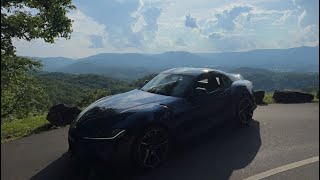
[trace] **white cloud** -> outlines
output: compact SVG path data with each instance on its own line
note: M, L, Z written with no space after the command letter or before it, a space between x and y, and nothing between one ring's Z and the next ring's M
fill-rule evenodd
M144 30L142 29L147 25L145 20L144 19L142 15L135 15L137 20L136 21L136 22L131 25L131 28L134 33L136 33Z
M298 43L303 43L303 45L310 46L314 46L319 45L319 26L315 25L309 25L307 26L296 33L296 35Z
M101 49L94 49L94 47L101 48L112 48L108 44L108 35L105 29L106 26L97 22L91 17L87 16L79 10L74 11L68 14L70 19L74 20L73 25L73 31L71 35L71 39L67 40L62 38L58 38L54 44L45 43L42 39L37 39L29 42L22 40L14 39L13 42L17 49L17 53L20 55L31 56L63 56L75 58L80 57L91 55L97 53L101 51Z
M235 26L235 30L238 31L245 30L243 29L247 28L247 26L251 24L251 21L253 14L249 12L245 13L242 13L233 20L233 22Z
M277 42L278 46L279 45L277 48L288 48L300 46L318 46L319 44L319 30L318 26L314 25L310 25L304 28L300 28L292 30L289 30L287 33L290 38L284 37Z
M299 15L298 20L298 24L301 28L303 25L303 21L305 18L307 14L306 10L302 10L304 11Z
M227 31L231 31L235 30L236 24L235 19L236 21L236 18L244 13L247 13L253 10L253 7L249 5L245 4L232 4L232 5L224 7L224 8L214 10L214 16L216 20L216 25L217 27Z
M195 28L197 28L198 27L197 20L194 16L193 18L189 13L187 16L186 14L185 25L186 27Z
M248 4L235 3L233 4L212 9L211 12L213 12L211 17L198 20L197 22L204 22L203 24L198 23L199 28L199 39L196 43L202 43L209 47L203 48L204 49L210 49L210 51L230 51L232 50L237 51L248 50L258 48L287 48L289 44L282 46L278 46L286 39L290 39L292 44L297 46L307 44L316 44L318 38L316 36L317 33L313 33L303 40L301 37L299 38L295 35L286 33L289 30L298 28L294 23L294 18L297 17L297 10L293 9L291 10L287 9L283 10L266 9ZM297 30L298 34L303 34L306 36L304 32L308 30ZM276 25L280 28L276 28L271 25ZM208 42L204 43L202 42L207 40Z
M178 46L187 46L187 45L182 38L177 38L175 41L175 45Z
M140 5L138 9L132 15L136 20L136 21L132 23L131 27L133 32L137 34L139 37L143 38L142 41L151 41L153 40L158 29L158 19L162 12L162 10L157 4L153 4L147 3L149 4L144 3L144 1L140 0Z
M41 56L56 56L81 57L103 52L136 52L155 53L172 50L181 50L195 52L238 51L260 48L282 48L306 45L318 44L319 34L317 30L319 26L318 19L319 11L318 7L319 1L312 0L304 1L300 0L286 1L267 0L259 1L252 0L244 1L233 0L229 1L209 0L198 1L172 0L119 0L97 1L75 1L78 10L69 14L70 18L74 20L72 36L70 40L58 39L56 44L47 44L40 40L29 42L14 40L20 55Z
M254 47L252 44L253 40L247 40L251 35L251 39L256 32L257 27L269 25L266 23L270 23L269 26L273 22L275 17L280 17L285 11L271 10L267 10L260 8L248 4L236 3L233 4L210 10L213 12L212 16L208 18L203 20L204 24L199 28L201 33L198 35L203 38L207 39L216 46L216 49L220 49L219 46L226 47L225 45L233 39L237 39L240 43L236 43L239 49L245 49L249 47L248 44L252 47ZM229 43L230 47L232 45L232 49L234 49L235 45ZM254 42L258 42L260 43L264 41L261 41L258 40ZM243 43L240 41L247 42L251 43ZM243 40L240 40L242 36Z
M317 0L293 0L294 4L302 11L298 19L298 23L300 27L305 27L309 25L316 24L318 24L319 20L319 1Z
M94 35L105 36L107 35L106 30L106 26L103 24L101 24L96 21L91 17L87 16L82 12L79 10L77 10L73 12L68 14L68 17L74 21L72 25L73 31L73 32L80 33L84 35Z
M210 33L208 37L213 40L220 39L223 37L224 37L224 35L219 33L211 32L213 33Z
M288 10L287 10L283 12L283 16L280 18L274 21L273 25L282 25L291 17L292 13L292 11Z
M213 32L219 31L231 33L238 33L242 31L254 29L256 25L262 26L261 22L268 23L275 21L275 18L278 18L285 13L285 11L273 10L268 10L253 6L254 5L239 3L233 3L233 4L217 8L212 9L213 15L203 21L205 22L202 28L202 32L207 35ZM288 15L290 14L286 14L286 16Z

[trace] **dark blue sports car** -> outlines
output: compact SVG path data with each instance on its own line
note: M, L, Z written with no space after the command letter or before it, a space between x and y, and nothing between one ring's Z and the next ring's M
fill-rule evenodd
M184 139L204 131L221 122L228 121L233 121L239 124L246 125L250 123L256 106L253 95L253 87L251 82L243 79L241 75L231 74L216 70L205 68L173 68L165 71L159 74L139 89L111 96L105 97L96 101L81 112L71 125L68 133L69 151L78 158L88 155L97 155L104 158L129 158L135 163L141 167L146 168L153 168L161 164L166 159L170 145L174 141Z

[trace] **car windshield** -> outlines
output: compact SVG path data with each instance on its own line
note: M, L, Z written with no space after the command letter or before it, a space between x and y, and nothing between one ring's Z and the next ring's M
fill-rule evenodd
M161 73L155 77L149 82L142 87L141 90L152 93L164 95L168 96L181 97L185 97L191 88L193 80L194 77L189 75L175 74L163 73Z

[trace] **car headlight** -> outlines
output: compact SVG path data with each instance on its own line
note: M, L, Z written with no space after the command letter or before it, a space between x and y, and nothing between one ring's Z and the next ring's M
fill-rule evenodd
M111 134L109 137L83 137L83 139L87 139L102 140L110 140L118 138L124 135L125 134L125 130L123 129L112 129Z

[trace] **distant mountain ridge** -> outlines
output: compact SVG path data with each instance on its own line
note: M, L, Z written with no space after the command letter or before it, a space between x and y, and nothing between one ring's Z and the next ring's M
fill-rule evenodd
M182 51L170 51L158 54L122 53L103 53L75 60L68 58L61 57L49 58L36 58L43 62L45 71L54 72L61 72L79 74L89 73L98 74L103 74L117 78L126 79L135 79L151 73L156 73L168 68L185 66L194 67L209 67L224 70L233 69L239 67L244 67L261 68L276 71L284 71L293 72L297 71L306 72L319 72L319 46L311 47L302 46L301 47L286 49L260 49L243 52L202 53L193 53Z
M76 61L70 58L60 57L49 57L45 58L37 57L33 57L34 59L39 60L43 64L44 68L44 70L51 72L55 71L59 71L59 69L74 63Z
M303 47L284 49L261 49L253 50L246 52L239 52L217 53L200 53L199 55L206 58L215 59L217 64L224 66L229 65L232 67L242 67L240 66L262 68L275 70L290 71L319 72L319 46L313 47L301 46Z

